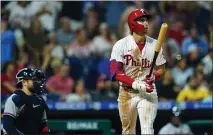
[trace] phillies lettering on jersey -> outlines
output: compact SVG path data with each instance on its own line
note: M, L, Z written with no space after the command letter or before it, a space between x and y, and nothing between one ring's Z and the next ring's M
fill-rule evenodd
M134 60L134 57L132 55L126 54L128 55L124 55L124 57L126 65L132 64L130 65L135 66L139 66L143 68L150 68L151 66L151 62L145 58L146 59L142 59L142 61Z
M145 45L142 51L142 53L139 49L138 46L131 35L117 41L113 48L110 61L112 60L116 60L118 62L122 62L123 64L123 69L124 73L134 79L138 78L139 79L143 78L149 73L154 55L154 51L157 40L154 39L148 36L146 36ZM163 64L167 61L166 60L162 52L164 51L161 49L157 58L156 62L156 66L158 66Z

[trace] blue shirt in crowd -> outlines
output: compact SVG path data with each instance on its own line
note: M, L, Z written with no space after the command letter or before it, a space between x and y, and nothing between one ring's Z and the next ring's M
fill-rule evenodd
M15 45L15 38L14 33L10 30L8 30L2 33L1 34L1 63L2 65L11 60L12 60L13 57L13 53Z
M120 17L127 6L128 6L126 2L114 1L111 2L107 2L106 7L107 10L106 15L106 21L108 25L109 23L109 26L113 28L117 28L118 23L119 25Z
M193 74L193 69L192 68L188 68L183 71L182 71L178 68L176 67L172 69L172 74L175 84L181 87L182 89L184 87L187 82L188 77L192 76Z
M57 32L58 42L60 45L69 45L74 38L74 36L71 32L66 34L61 30L60 30Z
M110 77L110 62L108 58L105 58L99 63L98 68L99 74L106 74L109 79Z
M187 37L183 42L181 50L183 55L187 55L190 51L190 47L194 47L193 46L198 48L199 52L199 54L200 54L202 55L207 53L208 51L208 45L206 41L202 39L194 40L193 41L191 37Z

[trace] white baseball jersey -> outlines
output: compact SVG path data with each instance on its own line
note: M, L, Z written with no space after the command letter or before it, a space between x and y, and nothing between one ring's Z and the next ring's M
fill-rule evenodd
M152 94L143 93L143 96L138 93L131 93L126 91L124 87L120 87L120 90L118 100L120 118L122 123L122 134L136 134L136 125L137 113L139 116L141 128L141 134L154 134L153 124L157 113L157 106L158 102L156 90L153 91ZM157 42L158 41L150 37L146 36L146 40L144 48L141 52L132 35L128 35L128 36L116 42L113 48L110 61L114 60L118 62L123 62L123 72L127 75L132 78L141 80L145 79L145 76L149 74L149 73L154 55L154 50ZM165 58L163 54L163 50L161 49L158 56L156 60L156 65L158 66L163 64L166 62ZM120 86L126 86L122 82L120 82ZM129 89L131 88L126 88Z
M132 35L128 35L128 36L116 42L116 43L113 47L110 61L112 60L116 60L117 62L121 62L123 63L123 67L124 73L134 79L144 79L147 74L149 74L149 73L151 66L152 61L154 56L154 50L157 42L158 41L148 36L146 36L146 40L145 45L141 53ZM157 58L156 62L156 66L158 66L164 64L166 61L165 56L164 58L162 47ZM121 85L123 85L122 82Z
M164 127L163 126L159 132L159 134L164 134L162 135L169 134L179 135L182 134L192 134L191 130L189 126L185 124L182 124L178 127L173 126L171 123L166 124Z

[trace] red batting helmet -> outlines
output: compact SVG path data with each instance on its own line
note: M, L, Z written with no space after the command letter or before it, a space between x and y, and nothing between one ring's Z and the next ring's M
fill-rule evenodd
M139 18L144 16L148 18L148 20L151 16L148 14L147 13L144 9L137 9L133 11L129 14L128 19L128 24L130 31L139 32L143 31L144 27L144 25L140 24L138 24L135 20Z

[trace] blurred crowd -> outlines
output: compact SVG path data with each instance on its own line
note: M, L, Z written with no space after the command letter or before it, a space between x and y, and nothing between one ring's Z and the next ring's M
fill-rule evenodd
M189 101L194 101L211 102L213 86L212 77L212 64L213 56L212 52L213 42L212 26L213 22L212 18L213 2L201 2L168 1L164 2L158 1L154 2L148 1L135 1L127 2L110 1L106 2L102 1L92 1L78 2L82 4L82 12L78 15L82 15L82 20L76 20L69 16L63 16L64 2L56 1L41 2L35 1L14 1L3 3L1 15L1 63L2 67L1 78L1 91L2 99L4 99L16 89L16 80L15 76L18 71L25 67L37 68L43 70L46 76L46 85L48 93L47 100L72 102L77 101L97 101L116 100L119 92L119 87L118 82L110 82L109 61L111 50L115 42L129 34L127 22L128 14L136 8L144 8L153 16L149 23L149 31L147 35L157 39L160 27L163 22L166 22L169 26L168 32L164 46L164 54L167 60L166 67L166 72L161 81L156 82L159 99L161 101L176 101L180 102ZM71 8L67 10L73 12Z

